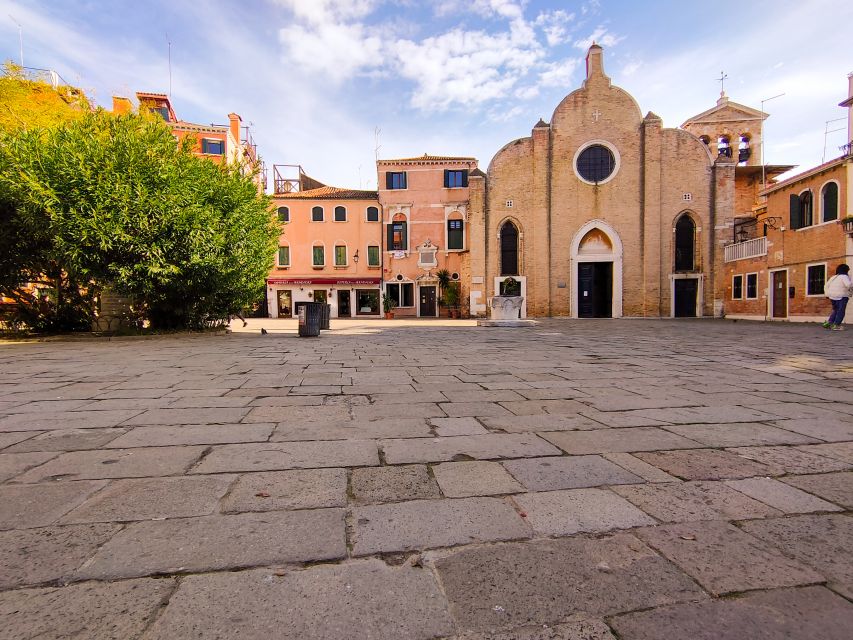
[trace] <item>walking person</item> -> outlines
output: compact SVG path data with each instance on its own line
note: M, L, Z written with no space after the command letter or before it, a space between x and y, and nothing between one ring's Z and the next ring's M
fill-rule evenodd
M823 327L838 331L844 330L842 323L845 315L846 307L850 297L853 286L853 282L849 276L850 267L846 264L841 264L836 269L835 275L826 282L825 289L825 296L830 299L832 306L832 311L827 321L823 323Z

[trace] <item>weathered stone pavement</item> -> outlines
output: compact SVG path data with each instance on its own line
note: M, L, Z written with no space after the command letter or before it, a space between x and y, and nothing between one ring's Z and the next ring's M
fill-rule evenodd
M282 333L0 344L0 639L344 638L493 640L850 639L853 618L853 346L848 335L805 325L710 321L547 321L521 329L367 323L305 339Z

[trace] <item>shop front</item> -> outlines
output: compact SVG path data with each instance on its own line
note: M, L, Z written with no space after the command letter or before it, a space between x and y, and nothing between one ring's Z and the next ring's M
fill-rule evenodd
M267 278L267 294L269 316L273 318L285 318L298 317L299 307L308 302L319 302L331 305L331 318L358 317L381 317L380 278Z

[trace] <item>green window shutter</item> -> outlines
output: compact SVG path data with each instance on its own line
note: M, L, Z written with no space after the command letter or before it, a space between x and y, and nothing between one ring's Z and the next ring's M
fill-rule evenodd
M791 194L789 198L789 215L790 219L789 223L790 229L794 230L800 228L800 201L799 196L795 194Z
M278 260L279 266L289 266L290 264L289 246L279 246Z
M368 266L380 266L379 246L368 246Z
M346 246L335 246L335 266L346 266Z
M402 228L402 239L403 237L402 248L404 250L406 250L408 246L407 229L407 225L404 221L402 224L401 222Z
M313 249L313 266L323 266L325 261L324 260L324 247L320 246L314 246Z
M387 226L386 249L391 251L393 248L393 223L389 223Z

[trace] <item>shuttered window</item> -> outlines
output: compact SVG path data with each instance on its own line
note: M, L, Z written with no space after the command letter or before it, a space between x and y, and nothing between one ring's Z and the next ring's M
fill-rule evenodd
M368 267L376 267L380 266L380 257L379 246L368 246Z
M464 241L463 220L448 220L447 224L448 226L448 241L447 248L451 250L462 250L464 247Z
M406 172L386 172L386 189L390 190L401 189L407 189L407 176Z
M468 187L468 170L444 170L444 184L445 188L453 188Z
M407 235L406 222L393 222L387 225L387 246L388 250L397 251L403 251L407 250Z
M325 262L324 251L324 246L314 246L312 253L312 262L313 266L318 267L324 266Z
M278 266L285 267L290 265L290 255L289 246L280 246L278 250Z

